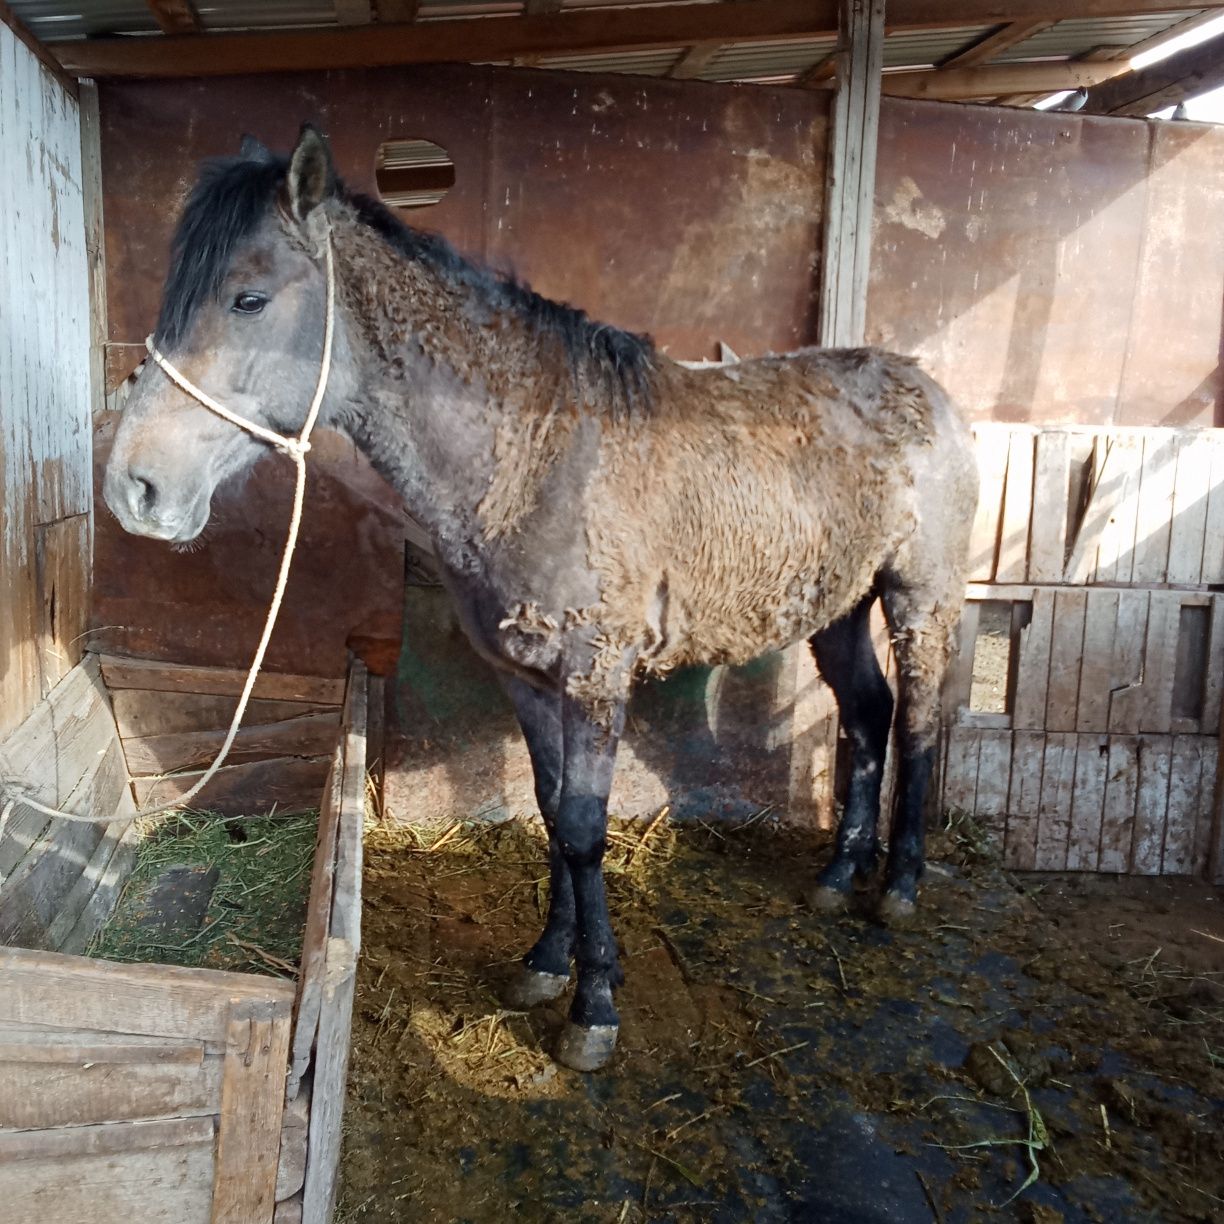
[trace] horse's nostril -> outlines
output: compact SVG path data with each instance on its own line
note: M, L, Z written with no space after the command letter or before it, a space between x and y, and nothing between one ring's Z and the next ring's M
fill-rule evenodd
M154 483L145 476L139 474L134 471L129 471L130 487L129 499L133 510L140 517L144 517L151 513L157 503L157 489Z

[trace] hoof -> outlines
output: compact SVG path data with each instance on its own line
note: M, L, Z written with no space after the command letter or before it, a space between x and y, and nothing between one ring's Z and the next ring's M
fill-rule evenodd
M841 913L848 909L850 899L847 893L825 885L816 885L806 893L806 898L811 909L817 913L834 914Z
M569 986L569 975L555 974L537 971L522 965L517 975L509 984L504 993L504 999L507 1006L515 1010L526 1010L539 1004L556 1000Z
M595 1071L606 1065L611 1059L615 1049L618 1033L618 1025L599 1025L584 1027L567 1021L559 1039L555 1056L559 1062L572 1069L584 1072Z
M917 910L915 901L906 898L896 893L890 892L885 892L880 900L878 913L881 920L889 925L900 926L911 924L915 919Z

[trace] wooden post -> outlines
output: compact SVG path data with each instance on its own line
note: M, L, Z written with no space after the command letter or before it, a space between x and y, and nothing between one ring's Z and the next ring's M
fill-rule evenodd
M828 162L824 226L824 248L819 343L824 346L855 346L864 343L884 37L884 0L839 0L839 43L837 55L837 81Z

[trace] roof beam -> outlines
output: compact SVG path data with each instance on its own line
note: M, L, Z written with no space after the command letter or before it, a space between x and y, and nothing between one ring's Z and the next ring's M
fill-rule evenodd
M718 41L707 41L690 46L678 59L666 75L673 79L690 79L698 77L725 44Z
M525 16L537 16L554 14L560 11L562 6L562 0L524 0L523 12Z
M913 71L885 74L882 83L883 93L894 96L964 101L1005 95L1039 93L1043 95L1093 85L1125 71L1125 65L1118 62L1094 63L1056 63L1010 64L938 71Z
M966 68L982 65L1004 51L1024 41L1055 23L1049 19L1039 19L1032 21L1015 21L1002 26L981 39L944 60L939 66L940 70Z
M410 23L416 21L419 5L419 0L374 0L374 7L380 23Z
M19 42L23 44L55 78L60 85L74 97L78 97L78 88L76 80L65 72L56 56L37 38L3 0L0 0L0 23L8 27Z
M192 0L146 0L148 7L163 33L170 35L184 35L197 34L203 32L203 27Z
M703 42L767 42L837 34L837 0L731 0L716 4L670 4L560 12L552 15L449 19L406 25L357 26L340 29L211 34L204 38L185 37L88 39L57 44L55 51L68 71L80 76L199 77L277 71L301 71L439 62L497 62L531 54L550 55L687 47ZM1063 18L1062 0L891 0L886 22L889 30L953 28L973 23L996 24ZM1080 0L1079 17L1102 17L1166 11L1171 0ZM1203 7L1224 9L1224 0L1212 0Z
M1224 34L1136 72L1130 72L1090 89L1088 100L1080 113L1144 116L1224 84Z
M373 19L373 12L371 0L334 0L337 24L344 26L357 26L370 24Z

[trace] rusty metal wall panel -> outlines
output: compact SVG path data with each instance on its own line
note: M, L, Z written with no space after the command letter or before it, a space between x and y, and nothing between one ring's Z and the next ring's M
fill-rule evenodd
M139 342L155 317L172 224L202 157L233 152L241 133L250 129L273 147L288 148L304 118L319 120L331 136L340 172L353 187L373 191L375 150L386 139L427 138L446 149L456 165L456 185L439 205L407 216L412 223L444 233L461 251L512 268L541 291L573 302L611 323L651 332L679 358L714 356L720 338L746 354L793 347L810 339L823 186L826 95L788 90L719 90L689 82L586 77L462 66L278 77L274 90L260 77L211 82L115 82L101 86L111 341Z
M868 325L870 341L919 356L974 418L1057 423L1212 424L1216 405L1224 271L1224 231L1192 220L1213 216L1224 202L1224 130L1205 126L1183 128L1098 117L887 99L882 106Z
M77 104L5 25L0 24L0 333L0 734L16 726L62 671L56 651L83 631L89 561L87 520L77 521L68 532L47 530L90 511L89 303L81 177L80 117ZM57 541L78 540L77 555L64 555ZM41 550L49 539L54 557L50 566Z

